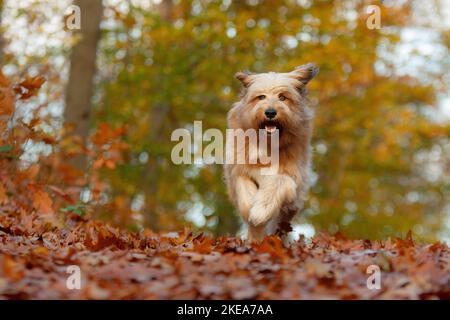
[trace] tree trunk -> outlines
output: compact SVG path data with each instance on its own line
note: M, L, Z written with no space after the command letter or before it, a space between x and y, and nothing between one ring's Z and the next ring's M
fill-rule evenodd
M158 230L159 224L158 226L159 213L157 208L158 202L157 194L159 185L158 182L160 174L160 170L158 162L158 159L153 159L149 161L144 180L149 182L146 192L147 196L147 205L144 211L144 219L146 220L146 224L154 230ZM152 114L152 123L157 126L152 129L152 141L159 141L163 131L164 125L170 110L170 105L167 103L161 103L153 107ZM157 7L158 12L162 20L168 23L172 23L173 4L173 0L163 0Z
M73 4L79 6L81 14L81 29L74 32L81 37L78 43L73 47L70 59L70 71L68 83L66 88L65 107L64 117L66 124L73 128L72 134L81 137L82 143L86 143L89 133L91 114L91 101L94 89L94 84L93 80L96 72L96 62L97 48L100 37L100 24L103 13L103 9L102 0L76 0ZM70 159L71 164L78 169L85 171L87 167L87 158L83 154Z
M162 19L168 22L169 22L172 20L173 2L172 0L163 0L158 6L158 10L160 15Z

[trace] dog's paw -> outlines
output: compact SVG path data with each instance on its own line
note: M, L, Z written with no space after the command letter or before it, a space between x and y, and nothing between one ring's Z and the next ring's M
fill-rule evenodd
M246 242L249 244L256 243L260 243L264 238L265 234L264 227L262 226L257 227L250 225L248 226Z
M260 226L265 224L272 218L273 214L273 213L270 207L268 207L263 204L259 203L255 203L255 205L250 209L248 221L251 225L256 226Z

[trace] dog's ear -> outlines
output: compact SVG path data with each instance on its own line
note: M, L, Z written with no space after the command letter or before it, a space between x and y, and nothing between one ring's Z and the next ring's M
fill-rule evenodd
M240 81L245 88L246 88L250 85L252 81L251 76L255 73L248 72L250 71L241 71L243 72L238 72L235 74L235 78Z
M296 67L294 71L290 72L291 76L298 80L305 85L313 78L316 76L319 70L317 66L313 63L310 63Z

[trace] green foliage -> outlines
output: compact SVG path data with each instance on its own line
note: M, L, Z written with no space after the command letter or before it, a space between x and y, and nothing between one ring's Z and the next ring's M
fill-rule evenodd
M2 145L4 146L0 146L0 152L3 153L9 152L12 151L13 147L10 145Z
M67 206L61 209L62 212L67 213L72 213L77 215L81 217L84 217L86 214L86 205L79 203L78 204L72 205Z

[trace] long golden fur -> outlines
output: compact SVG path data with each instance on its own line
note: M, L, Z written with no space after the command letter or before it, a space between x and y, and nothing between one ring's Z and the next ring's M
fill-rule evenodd
M265 235L278 232L284 235L290 230L290 222L302 206L304 198L308 188L308 174L310 170L310 143L313 112L307 107L306 90L305 86L317 73L318 69L312 64L305 64L288 73L267 73L255 74L240 72L236 74L236 78L241 81L243 88L241 100L234 104L228 115L228 128L233 129L253 130L264 129L269 133L276 127L279 131L279 164L277 173L270 175L261 174L262 163L225 164L225 178L230 198L238 210L242 218L248 224L248 232L247 239L252 242L261 240ZM245 150L235 150L240 146L233 146L234 150L226 150L234 153L245 152ZM272 116L270 112L277 114L272 120L267 115Z

